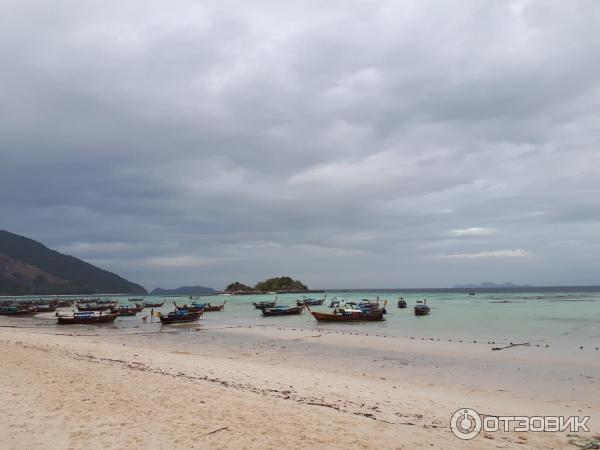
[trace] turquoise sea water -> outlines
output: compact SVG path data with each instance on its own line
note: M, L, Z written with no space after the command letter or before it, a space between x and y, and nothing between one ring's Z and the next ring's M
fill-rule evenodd
M521 342L544 345L549 344L567 349L576 349L580 346L600 347L600 292L562 291L517 292L513 290L497 292L478 292L474 297L462 292L425 291L349 292L328 292L324 306L311 307L315 310L330 311L328 304L332 297L350 300L373 299L388 300L386 321L374 323L342 324L338 323L317 323L307 311L298 316L263 318L251 302L274 299L275 295L201 297L196 301L217 304L227 301L224 311L205 313L201 321L195 324L177 325L183 330L188 326L213 328L241 326L268 326L292 328L341 330L390 336L422 339L494 341L498 343ZM103 332L110 332L115 330L153 332L162 330L157 320L142 322L142 316L150 314L148 309L132 318L119 318L114 324L92 327ZM55 327L53 314L41 314L33 317L17 318L0 316L0 326L36 326ZM146 297L146 299L165 299L165 305L157 310L164 313L173 309L173 300L180 304L191 301L186 297ZM425 299L431 308L431 315L422 317L414 317L413 308L417 300ZM278 295L278 304L294 305L301 296L296 294ZM408 309L399 309L395 306L400 295L408 302ZM127 297L114 296L115 300L126 303ZM324 294L311 294L310 297L320 297Z

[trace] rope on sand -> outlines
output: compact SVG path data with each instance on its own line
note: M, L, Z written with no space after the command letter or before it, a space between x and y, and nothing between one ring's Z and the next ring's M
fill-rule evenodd
M230 427L226 426L212 431L199 436L200 437L202 437L210 435L218 432L221 431L225 430L229 428Z

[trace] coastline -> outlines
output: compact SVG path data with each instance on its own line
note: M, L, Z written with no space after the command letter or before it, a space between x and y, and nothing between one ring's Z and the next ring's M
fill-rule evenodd
M554 448L567 446L566 433L495 433L462 442L449 432L449 418L458 408L469 407L486 414L526 415L531 414L591 415L591 434L599 432L594 419L600 416L599 358L590 352L566 354L522 346L495 352L486 344L427 341L324 330L258 326L223 328L194 325L153 332L141 329L120 333L101 333L88 328L24 327L0 327L0 345L5 383L0 393L2 420L0 432L7 440L6 448L104 448L283 448L513 448Z

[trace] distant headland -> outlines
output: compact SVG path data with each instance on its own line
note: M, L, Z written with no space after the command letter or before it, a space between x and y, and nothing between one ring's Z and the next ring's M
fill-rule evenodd
M63 254L51 249L36 241L4 230L0 230L0 295L76 294L117 293L146 294L146 290L140 285L127 280L111 272L104 270L75 257Z

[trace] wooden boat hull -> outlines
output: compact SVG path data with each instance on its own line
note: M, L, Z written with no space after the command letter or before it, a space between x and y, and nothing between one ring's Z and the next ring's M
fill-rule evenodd
M90 312L107 311L115 308L117 306L114 304L100 304L98 305L77 305L78 311L85 312Z
M37 313L50 312L54 312L57 308L57 304L52 304L54 305L46 305L40 306L42 305L35 306L35 312Z
M264 302L256 303L256 302L252 304L257 309L258 309L262 310L268 308L275 308L276 304L276 302Z
M175 304L175 307L177 311L187 310L189 312L202 312L206 311L205 306L203 305L179 306Z
M197 321L201 316L203 312L191 312L184 316L175 316L161 315L160 320L162 324L170 324L185 323Z
M75 301L59 301L57 305L59 307L69 307L73 306L74 302Z
M418 310L416 308L414 312L416 316L423 316L431 314L429 310Z
M164 302L160 303L146 303L145 301L144 306L146 308L155 308L162 307L164 304Z
M375 313L369 314L337 314L323 313L311 311L311 313L316 320L320 322L354 322L377 321L381 321L386 320L382 312Z
M404 301L399 301L397 305L398 307L398 308L402 309L407 307L407 303L405 301L403 302Z
M204 309L205 312L209 312L222 311L224 308L225 304L220 304L222 305L218 305L212 306L214 305L209 306L205 306Z
M31 309L27 310L22 310L10 311L6 310L4 311L0 311L0 315L11 316L20 316L31 315L35 313L35 309Z
M114 321L118 316L117 312L113 314L107 314L97 315L86 317L59 316L57 319L57 323L61 325L78 324L92 324L109 323Z
M311 300L307 301L303 300L297 300L297 306L302 306L306 305L313 306L321 305L324 303L325 299L324 297L323 299L315 300Z
M279 316L296 315L303 313L304 306L296 306L298 307L293 307L285 309L272 308L272 309L267 308L262 310L262 315L265 317Z

